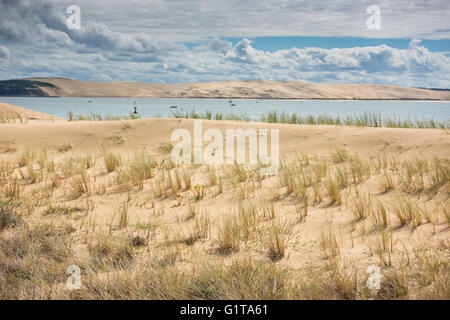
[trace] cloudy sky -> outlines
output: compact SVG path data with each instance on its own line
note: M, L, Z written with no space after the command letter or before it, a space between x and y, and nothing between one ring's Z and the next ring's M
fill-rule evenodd
M169 83L249 79L300 80L327 83L379 83L426 87L450 88L450 0L373 0L365 1L343 0L244 0L80 0L76 1L38 0L0 0L0 80L36 76L57 76L88 80L130 80ZM66 11L69 5L78 5L81 10L81 30L71 30L66 26L69 15ZM381 29L368 29L366 22L370 15L366 9L373 4L380 8Z

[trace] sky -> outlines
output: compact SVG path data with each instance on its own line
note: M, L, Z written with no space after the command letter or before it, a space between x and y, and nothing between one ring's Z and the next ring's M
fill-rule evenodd
M97 81L147 81L161 83L171 83L258 79L288 81L307 81L321 83L366 83L389 84L422 87L450 88L450 0L371 0L367 1L339 0L306 1L296 0L101 0L0 0L0 79L10 79L43 76L54 76ZM80 7L80 29L68 28L67 20L72 16L66 10L71 4ZM374 15L366 10L373 4L379 8L379 28L368 28L367 23Z

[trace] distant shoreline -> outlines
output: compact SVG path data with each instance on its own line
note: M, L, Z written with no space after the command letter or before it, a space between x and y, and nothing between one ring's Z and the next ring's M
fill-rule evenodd
M0 96L25 97L29 96L40 97L66 97L89 98L128 98L132 99L143 98L218 99L307 100L384 101L450 101L450 91L399 86L374 84L322 84L299 81L252 80L172 84L165 84L145 82L109 82L85 81L63 78L29 78L24 79L0 81Z
M450 102L450 99L349 99L335 98L337 99L329 98L264 98L242 97L206 97L202 96L196 97L147 97L121 96L69 96L71 97L63 96L31 96L27 95L5 96L0 95L0 100L3 98L53 98L58 99L73 98L82 99L80 98L103 99L183 99L192 100L196 99L211 100L219 100L217 99L227 100L231 99L238 100L285 100L308 101L375 101L397 101L418 102L422 101L427 102Z

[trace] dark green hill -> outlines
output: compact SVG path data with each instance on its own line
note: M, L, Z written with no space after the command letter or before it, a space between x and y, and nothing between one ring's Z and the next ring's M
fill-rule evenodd
M34 96L39 97L48 96L48 94L43 91L39 86L44 87L49 87L56 88L53 84L46 82L30 80L2 80L0 83L0 96Z

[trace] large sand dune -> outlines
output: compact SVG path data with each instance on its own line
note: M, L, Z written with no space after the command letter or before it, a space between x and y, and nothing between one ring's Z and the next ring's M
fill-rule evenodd
M234 299L238 298L285 299L448 299L449 250L449 178L450 137L445 129L408 129L294 125L228 121L203 121L203 130L214 127L222 132L231 128L280 129L280 156L286 161L276 176L261 177L255 167L191 165L177 166L171 162L167 146L173 130L181 128L193 131L194 119L142 119L121 121L34 122L27 124L0 124L0 198L10 200L11 214L0 216L0 274L4 274L4 285L0 286L0 298L63 299L183 299ZM83 269L82 288L76 291L66 290L67 266L74 264ZM367 290L367 267L376 265L381 268L382 277L380 290Z
M31 78L28 80L37 80L47 82L57 86L57 88L45 87L39 87L49 96L72 97L131 97L154 98L250 98L273 99L339 99L400 100L404 99L419 100L450 100L450 91L440 91L388 85L358 84L319 84L297 81L287 82L260 80L198 83L168 84L159 84L147 82L100 82L84 81L62 78Z

